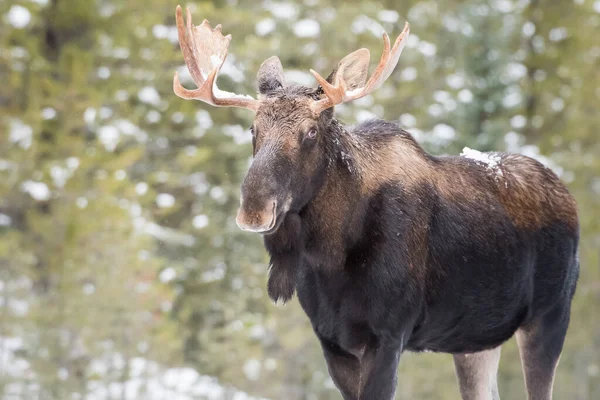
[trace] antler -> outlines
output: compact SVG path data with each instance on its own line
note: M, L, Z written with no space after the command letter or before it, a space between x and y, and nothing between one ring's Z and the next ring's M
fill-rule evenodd
M184 99L194 99L203 101L214 106L230 106L250 109L256 111L260 102L250 96L236 94L220 90L216 84L216 78L226 58L229 44L231 40L231 35L223 36L221 32L222 27L219 23L213 30L206 19L198 26L193 25L189 7L187 11L187 22L184 26L181 6L176 7L176 19L180 46L188 69L198 89L192 90L185 89L180 83L178 73L174 74L173 89L176 95Z
M333 85L312 69L310 71L323 89L326 97L313 103L312 106L313 111L318 115L324 110L338 104L358 99L369 94L382 85L385 80L389 77L397 64L401 53L406 44L409 33L409 25L407 22L390 51L390 40L386 32L383 33L384 49L377 67L374 73L364 86L353 90L348 91L346 84L341 74L336 75L336 81Z

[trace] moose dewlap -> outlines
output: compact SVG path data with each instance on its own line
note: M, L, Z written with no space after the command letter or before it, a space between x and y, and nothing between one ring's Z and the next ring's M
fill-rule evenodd
M312 70L317 87L307 87L285 82L281 63L277 57L268 58L258 70L258 99L218 90L217 75L225 60L231 35L223 36L220 25L213 29L206 20L195 27L188 9L186 24L179 6L176 15L181 50L197 89L184 89L175 75L174 90L179 97L200 100L211 105L247 108L256 113L251 131L254 159L241 186L241 204L236 220L241 229L262 234L271 259L268 283L268 295L275 301L288 301L295 292L321 344L331 377L345 399L392 400L395 391L397 366L403 350L453 353L462 399L499 399L496 378L501 344L516 334L530 400L551 400L554 373L563 346L579 269L577 254L579 230L576 202L554 173L529 157L505 153L481 153L466 148L462 156L437 157L426 153L410 134L389 121L371 120L349 129L334 117L333 106L364 97L376 89L392 74L409 34L408 23L392 45L384 32L384 50L372 75L368 76L370 57L368 49L360 49L343 58L326 79Z

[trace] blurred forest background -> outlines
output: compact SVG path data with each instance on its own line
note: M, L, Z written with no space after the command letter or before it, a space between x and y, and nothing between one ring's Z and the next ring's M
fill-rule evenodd
M308 321L295 300L284 307L273 306L266 294L267 257L260 236L241 232L234 221L239 201L239 185L251 157L249 126L253 115L245 110L212 108L202 103L181 100L172 93L172 74L179 69L185 86L192 87L179 49L174 17L177 0L0 0L0 397L7 400L78 399L233 399L340 400L328 376L324 360ZM337 108L338 117L349 124L376 116L398 121L434 154L457 154L465 146L482 150L507 150L535 157L559 173L579 202L581 221L581 277L573 308L572 320L555 385L555 399L600 400L600 55L600 0L378 0L342 0L264 1L220 0L187 2L198 25L204 17L233 34L230 55L219 80L220 88L239 93L255 93L257 66L272 54L281 57L288 80L314 86L309 67L326 75L343 56L360 47L371 48L373 66L382 50L381 31L386 30L394 40L408 19L412 34L395 73L376 94ZM459 399L451 355L407 353L401 361L397 399ZM503 347L499 388L504 399L524 399L524 386L514 339Z

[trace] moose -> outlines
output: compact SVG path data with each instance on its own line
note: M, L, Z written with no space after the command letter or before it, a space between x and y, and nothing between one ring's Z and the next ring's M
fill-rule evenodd
M253 160L241 186L241 199L236 221L240 229L261 234L270 257L267 291L272 300L286 302L296 293L321 346L332 379L345 400L393 400L397 384L397 369L402 351L452 353L463 400L499 400L496 378L502 344L516 334L529 400L551 400L554 376L568 328L571 304L579 273L578 251L579 227L576 201L554 173L536 160L519 154L466 152L459 156L431 156L397 123L373 119L348 128L334 117L333 106L364 97L378 88L392 74L409 35L408 23L393 45L383 32L384 49L375 71L368 79L369 50L360 49L343 58L326 79L311 69L318 85L313 88L285 82L282 65L277 56L266 59L258 70L258 98L222 91L216 86L217 75L225 60L231 35L223 36L220 24L213 29L206 20L194 27L189 9L184 24L181 7L177 7L176 18L180 46L188 69L198 89L185 89L175 73L173 90L180 98L199 100L214 106L244 108L256 112L252 128Z

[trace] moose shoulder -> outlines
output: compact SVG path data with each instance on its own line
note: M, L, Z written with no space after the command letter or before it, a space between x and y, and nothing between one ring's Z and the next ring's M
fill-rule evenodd
M213 30L206 21L194 28L189 13L186 27L179 6L176 14L181 48L198 90L185 90L175 78L174 91L183 98L201 100L213 105L243 107L257 112L252 128L254 158L241 188L241 204L236 221L242 229L262 234L271 259L267 292L274 301L287 301L296 293L322 346L331 377L345 399L393 399L398 361L403 350L453 353L462 399L498 399L496 378L501 344L516 333L524 368L529 399L551 399L553 379L568 325L570 306L578 275L577 251L579 226L575 201L553 172L534 160L517 154L465 152L464 156L438 157L427 154L410 135L391 122L372 120L348 129L334 118L332 106L365 96L378 87L392 73L408 36L408 25L392 46L384 33L384 52L373 75L368 80L369 50L361 49L344 58L326 80L313 71L319 85L316 89L285 83L280 59L273 57L265 61L258 72L259 99L218 91L215 78L226 56L230 36L222 36L220 26Z

